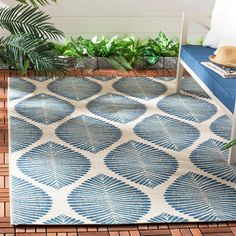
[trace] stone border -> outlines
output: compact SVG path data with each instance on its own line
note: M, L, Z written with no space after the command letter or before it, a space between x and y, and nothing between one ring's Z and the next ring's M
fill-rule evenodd
M68 63L70 68L81 69L89 69L93 70L98 69L117 69L112 65L110 64L106 58L98 57L99 58L85 57L84 56L83 60L67 57L63 57L66 62ZM144 67L144 66L140 64L136 64L133 69L149 69L153 70L164 69L175 69L177 68L177 64L178 58L176 57L160 57L160 59L157 63L153 65L148 67ZM10 68L6 64L0 63L0 69L8 69Z
M72 58L67 58L65 59L69 64L71 68L82 69L93 69L91 70L100 69L116 69L114 66L110 64L106 58L101 57L95 58L89 57L85 57L81 60L80 60ZM153 65L148 67L144 67L144 66L140 64L136 64L133 69L149 69L153 70L160 69L175 69L177 68L177 64L178 58L176 57L160 57L160 59L157 63Z

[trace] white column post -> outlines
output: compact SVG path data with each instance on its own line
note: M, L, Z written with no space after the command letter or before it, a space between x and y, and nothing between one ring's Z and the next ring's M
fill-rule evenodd
M176 93L180 93L181 86L181 82L183 75L184 69L181 63L180 57L181 51L181 47L182 45L187 43L187 37L188 31L189 19L185 14L183 11L182 18L181 32L180 37L180 46L178 62L177 73L176 80L177 84L176 89Z

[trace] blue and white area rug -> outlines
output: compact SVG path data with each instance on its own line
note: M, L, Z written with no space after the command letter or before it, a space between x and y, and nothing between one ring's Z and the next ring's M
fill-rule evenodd
M222 152L221 147L229 140L231 124L228 118L190 78L184 79L182 96L174 94L175 82L174 78L142 78L100 77L98 78L62 78L58 79L38 78L9 78L9 104L11 200L11 223L15 225L24 224L53 224L125 224L142 223L226 221L236 220L236 167L227 165L227 152Z

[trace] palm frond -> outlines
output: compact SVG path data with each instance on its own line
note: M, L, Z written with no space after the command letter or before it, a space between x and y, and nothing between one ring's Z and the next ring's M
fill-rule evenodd
M15 67L24 73L27 69L30 63L32 64L33 68L41 74L47 75L50 74L61 74L66 72L66 65L63 59L59 58L53 49L52 45L46 41L41 39L33 38L29 35L26 34L22 35L13 35L9 36L1 41L0 44L4 46L5 55L8 55L9 58L11 58L11 63L15 62Z
M236 145L236 139L231 141L223 147L222 150L226 150Z
M48 0L15 0L17 1L24 4L29 4L30 2L33 6L38 7L38 5L43 5L41 6L48 5L51 3L49 2L56 2L56 0L50 0L50 1Z
M4 28L12 34L24 33L31 34L36 37L46 39L52 39L56 40L63 36L63 32L55 28L54 24L48 22L50 16L32 6L22 5L20 4L14 7L8 7L0 8L0 27Z

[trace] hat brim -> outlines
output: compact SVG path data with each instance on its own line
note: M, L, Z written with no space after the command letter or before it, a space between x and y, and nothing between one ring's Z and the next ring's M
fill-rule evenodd
M209 56L209 60L214 63L228 67L235 68L236 68L236 64L232 63L228 63L217 60L215 56L213 55L211 56Z

